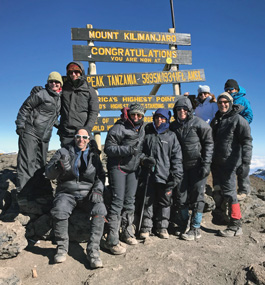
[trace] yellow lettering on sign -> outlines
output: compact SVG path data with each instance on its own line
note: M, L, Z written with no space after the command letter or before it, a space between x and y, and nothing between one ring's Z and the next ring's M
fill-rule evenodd
M103 76L91 76L87 77L87 82L93 87L100 87L104 86L103 80Z

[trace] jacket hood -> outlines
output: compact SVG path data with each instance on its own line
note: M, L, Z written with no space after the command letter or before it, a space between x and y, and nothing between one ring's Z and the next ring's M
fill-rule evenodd
M191 118L192 116L192 111L193 109L190 99L186 98L186 96L184 96L178 99L177 100L175 104L173 109L174 117L177 121L178 116L177 115L177 108L180 107L187 107L188 109L188 114L187 119Z
M246 91L245 88L244 88L240 86L239 87L239 91L237 93L233 94L231 94L234 99L235 100L246 95Z

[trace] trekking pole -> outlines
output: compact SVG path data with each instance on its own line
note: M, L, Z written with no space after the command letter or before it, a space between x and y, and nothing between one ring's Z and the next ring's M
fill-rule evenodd
M145 188L144 193L143 202L141 212L139 223L138 230L138 234L140 231L142 222L143 214L145 206L146 197L148 186L149 180L152 170L153 172L153 167L152 169L148 169L148 173L147 175Z

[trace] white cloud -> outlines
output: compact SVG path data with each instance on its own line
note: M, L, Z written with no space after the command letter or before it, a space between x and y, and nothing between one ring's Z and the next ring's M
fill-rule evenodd
M265 156L256 156L252 157L251 165L250 166L251 172L252 172L260 168L261 169L265 169Z

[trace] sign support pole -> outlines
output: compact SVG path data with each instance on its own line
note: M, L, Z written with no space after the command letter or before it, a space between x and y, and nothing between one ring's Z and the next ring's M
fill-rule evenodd
M89 62L89 67L88 71L89 75L95 75L97 74L96 70L96 66L95 62ZM94 132L94 134L95 140L98 146L99 150L101 150L101 137L100 132ZM87 41L89 47L90 46L94 46L94 45L93 41ZM90 24L87 24L87 29L91 29L94 27ZM96 90L97 95L99 95L99 93L97 89Z

